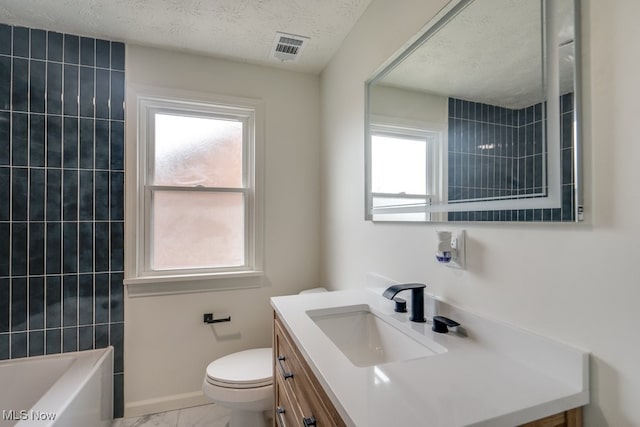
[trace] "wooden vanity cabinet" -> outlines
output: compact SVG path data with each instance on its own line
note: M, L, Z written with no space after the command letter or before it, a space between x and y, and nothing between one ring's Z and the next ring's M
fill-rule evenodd
M274 426L281 427L347 427L321 386L276 315L274 313L274 387L275 393Z
M273 340L274 358L274 388L275 394L274 427L347 427L297 348L274 311L274 335ZM582 408L577 408L525 424L519 427L582 427Z
M538 420L519 426L521 427L583 427L582 414L582 407L576 408L557 414Z

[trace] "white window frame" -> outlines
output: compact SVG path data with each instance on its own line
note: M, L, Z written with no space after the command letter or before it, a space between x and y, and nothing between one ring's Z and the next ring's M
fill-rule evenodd
M127 146L126 160L127 184L125 227L125 283L131 296L202 291L217 289L232 289L262 286L263 273L264 213L263 178L264 148L264 103L259 100L156 88L134 86L131 90L134 94L136 102L136 114L135 147ZM152 194L159 190L226 192L243 193L245 200L245 264L241 266L155 270L151 269L152 249L151 238L152 222ZM155 116L159 113L197 117L228 118L243 121L243 188L205 188L156 185L151 182L153 169L154 150Z
M374 116L368 132L369 144L373 145L373 137L377 135L413 139L424 139L426 144L426 194L415 195L374 193L371 189L373 177L368 176L367 193L370 198L367 203L368 218L375 221L386 220L396 221L400 219L407 221L415 221L434 220L433 214L428 211L429 204L440 203L447 197L443 190L446 186L446 178L445 169L442 165L446 164L446 134L441 126L437 124L399 119L379 116ZM406 206L374 207L373 202L374 197L406 197L407 199L428 200L428 203L418 203ZM370 165L369 170L374 173ZM372 162L369 157L367 162Z

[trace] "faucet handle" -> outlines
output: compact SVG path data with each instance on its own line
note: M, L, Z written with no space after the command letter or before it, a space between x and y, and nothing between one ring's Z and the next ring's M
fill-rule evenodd
M395 307L394 311L397 312L402 313L406 313L407 311L407 305L406 300L403 299L398 297L394 297L393 301L395 302Z
M458 322L443 316L433 316L433 325L432 330L438 333L449 333L448 327L452 327L461 326Z

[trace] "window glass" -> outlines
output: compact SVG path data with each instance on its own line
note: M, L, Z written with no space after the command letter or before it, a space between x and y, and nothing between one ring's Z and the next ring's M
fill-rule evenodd
M395 136L377 135L372 135L372 170L375 172L372 177L372 192L377 193L400 194L427 194L426 186L427 150L426 140Z
M200 268L212 268L241 266L245 265L245 203L243 193L231 193L188 191L154 191L153 196L152 257L152 269L157 270Z
M155 150L153 172L153 183L157 185L180 186L230 187L243 187L243 122L207 117L198 117L157 113L155 117Z

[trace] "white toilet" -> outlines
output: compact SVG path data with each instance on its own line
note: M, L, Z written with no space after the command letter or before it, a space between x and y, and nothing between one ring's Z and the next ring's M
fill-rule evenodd
M203 387L204 394L215 402L232 410L229 427L267 427L263 412L271 408L273 400L272 348L259 348L242 351L225 356L210 363L207 367Z
M203 383L203 393L216 403L231 409L231 418L228 427L267 427L263 412L273 408L273 363L272 348L259 348L237 352L215 360L208 365ZM301 294L308 293L327 292L325 288L315 288L300 292Z

